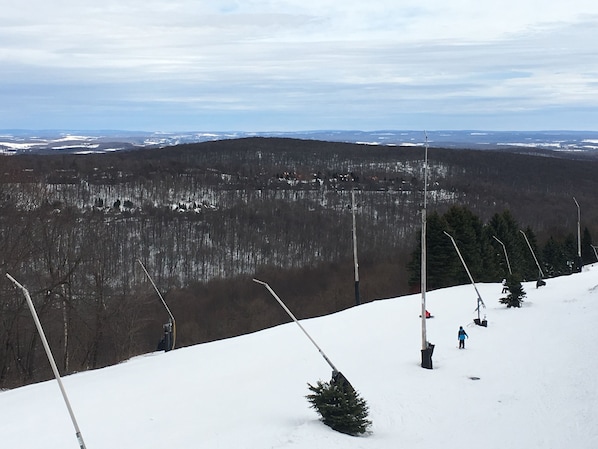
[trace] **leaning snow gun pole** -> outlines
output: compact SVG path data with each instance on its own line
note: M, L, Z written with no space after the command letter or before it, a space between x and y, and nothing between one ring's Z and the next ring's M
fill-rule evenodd
M304 328L293 314L269 285L265 282L258 280L254 278L253 281L264 286L277 301L280 305L290 317L299 327L317 349L322 356L332 369L332 380L335 382L345 382L352 390L353 388L350 383L334 365L331 361Z
M511 266L509 261L507 252L504 243L495 236L493 234L493 238L502 246L504 253L508 269L509 270L509 274L512 275L512 273Z
M60 376L58 369L47 340L40 321L36 312L30 295L27 289L13 278L10 274L6 273L7 278L12 282L20 289L21 289L25 297L41 339L44 348L48 359L58 384L71 419L75 430L80 449L86 449L81 432L78 425Z
M523 230L520 230L521 234L523 235L529 249L533 257L537 267L539 271L539 275L543 278L544 278L544 274L541 268L537 258L527 237L527 236Z
M149 280L160 299L166 310L169 315L171 328L172 332L172 341L170 347L166 350L171 350L175 348L176 334L176 325L174 317L159 290L143 264L140 259L136 259L141 266L145 274Z
M476 308L478 315L477 319L476 324L481 324L480 315L480 306L483 306L485 309L485 305L478 290L476 285L470 272L465 262L455 241L453 237L445 231L443 231L451 240L456 251L462 263L475 290L477 295L477 308Z
M277 301L280 305L291 318L299 327L317 349L325 360L330 366L333 370L333 373L338 371L334 365L309 334L307 332L297 319L279 297L267 283L253 278L253 281L264 286L271 294Z

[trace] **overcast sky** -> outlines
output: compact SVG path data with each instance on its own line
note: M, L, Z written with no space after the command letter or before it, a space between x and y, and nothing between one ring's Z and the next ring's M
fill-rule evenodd
M383 129L598 130L598 3L594 0L545 1L537 0L428 0L92 0L0 0L0 128L122 129L157 131L278 131L329 129L379 130Z

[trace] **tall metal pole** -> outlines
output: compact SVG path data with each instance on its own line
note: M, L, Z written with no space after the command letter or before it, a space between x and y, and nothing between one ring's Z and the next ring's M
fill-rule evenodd
M582 262L581 238L580 213L580 208L579 204L575 198L574 196L573 198L575 203L577 207L577 233L578 249L579 267L581 270Z
M280 305L290 317L299 327L312 343L332 369L333 371L333 375L338 372L337 368L334 365L313 339L303 327L297 319L284 303L267 283L257 279L253 279L253 281L264 286L277 301Z
M454 239L450 234L445 231L443 231L451 240L456 251L465 269L472 284L477 295L477 303L478 321L480 318L480 305L485 307L485 305L478 290L476 285L470 272L464 260L456 243Z
M506 261L508 267L509 273L510 274L512 275L511 265L510 264L507 253L504 243L495 236L492 237L501 244L503 249Z
M55 377L59 386L62 395L72 422L75 430L80 449L85 449L85 446L82 435L77 422L64 387L55 361L50 348L30 295L27 289L13 278L10 274L6 273L7 278L17 286L23 292L39 334L48 359Z
M432 359L433 345L430 345L427 338L426 315L427 265L426 233L427 221L427 188L428 182L427 178L428 160L428 141L427 134L424 131L425 137L424 172L424 192L423 205L421 217L421 295L421 355L422 357L421 366L427 369L433 369Z
M355 282L354 286L355 296L355 304L360 305L359 279L358 265L357 246L356 223L356 215L355 200L354 191L352 188L351 193L352 225L353 245L354 267L354 276Z
M542 278L544 278L544 274L537 259L535 254L527 237L524 231L522 230L520 230L520 231L523 235L532 255L539 270L539 272Z
M425 314L426 310L427 270L427 253L426 246L427 206L427 176L428 154L428 141L427 134L425 134L424 174L424 190L423 207L421 217L421 298L421 342L422 344L421 349L423 350L427 349L427 338L426 319Z
M174 317L164 299L162 295L154 282L152 278L149 274L144 265L139 258L137 260L159 297L166 310L169 315L170 321L172 328L173 335L171 348L168 349L174 349L176 340L176 325Z

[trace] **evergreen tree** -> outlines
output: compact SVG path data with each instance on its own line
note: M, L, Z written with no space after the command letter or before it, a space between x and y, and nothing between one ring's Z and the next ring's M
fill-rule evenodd
M502 256L499 263L503 268L503 277L509 272L504 255L504 251L506 250L511 268L512 272L523 272L525 266L528 262L530 255L526 242L520 232L520 227L508 209L499 214L495 214L489 222L488 227L498 239L504 243L505 249L497 242L493 239L492 245Z
M427 225L427 286L429 290L468 283L470 280L450 240L444 233L446 231L453 237L466 264L474 279L484 282L495 282L507 276L510 264L511 271L521 273L521 280L537 280L541 275L538 265L548 267L548 272L557 274L564 270L558 254L558 244L553 241L545 251L539 252L535 234L530 227L526 228L524 238L517 223L508 210L493 216L487 225L483 225L480 219L467 208L460 206L453 206L441 217L436 211L428 216ZM411 260L408 265L409 276L409 284L414 287L421 282L421 230L417 235L417 246L412 253ZM495 236L505 245L504 249L493 237ZM551 260L544 265L542 260L545 256ZM507 266L505 250L510 261Z
M579 272L581 269L579 262L577 242L577 238L573 233L569 233L566 237L563 246L564 257L569 268L569 274L575 272Z
M478 217L465 207L457 206L453 206L445 213L444 217L450 229L449 233L453 236L461 254L473 277L479 279L481 269L483 265L481 251L481 233L482 225ZM465 270L462 265L455 279L455 284L465 284L470 282L469 278Z
M570 269L567 265L567 260L564 254L563 245L551 236L542 249L544 273L549 277L555 277L570 273Z
M482 230L481 244L482 264L482 270L478 280L484 282L495 282L504 278L508 270L504 256L504 252L501 245L499 253L495 249L494 244L499 244L493 238L492 233L488 226L484 226ZM504 265L504 271L501 265L501 261Z
M506 304L508 308L514 307L517 308L521 307L521 304L526 294L521 283L521 278L517 275L509 275L506 279L506 285L509 290L509 294L505 297L499 299L499 303Z
M504 278L518 265L520 258L517 238L519 226L507 209L501 214L497 213L491 218L486 227L486 231L491 244L495 251L495 255L501 268L501 277ZM505 245L503 249L501 244L494 239L494 236ZM510 260L508 264L506 257ZM505 250L508 255L505 257Z
M448 226L445 219L435 211L427 216L426 233L426 263L427 267L426 272L427 277L426 281L427 289L431 290L452 285L456 285L455 278L457 274L461 272L461 265L450 240L443 232L448 230ZM407 267L410 275L409 283L413 288L421 284L421 227L416 238L417 244L411 255L411 260Z
M367 432L372 423L367 419L369 410L366 401L362 398L359 395L341 373L336 373L333 377L330 383L320 381L314 386L308 383L308 388L313 393L306 396L311 405L319 414L322 422L326 425L339 432L350 435L356 436Z
M450 240L444 233L449 228L444 216L434 213L429 217L427 229L427 286L431 290L458 284L456 279L461 272L461 264Z

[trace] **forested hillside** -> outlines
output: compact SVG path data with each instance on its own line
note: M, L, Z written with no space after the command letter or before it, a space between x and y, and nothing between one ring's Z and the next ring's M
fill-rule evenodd
M8 272L29 289L63 372L78 371L113 363L137 354L155 350L168 317L137 260L145 265L177 318L177 347L249 332L286 321L285 315L250 278L258 277L272 285L298 317L314 316L353 306L353 282L351 190L355 191L362 302L402 294L416 286L418 236L423 198L423 148L373 146L273 138L250 138L108 154L3 156L0 162L0 388L47 378L51 374L20 291L16 290L3 274ZM457 216L455 205L480 228L508 212L513 233L518 227L530 231L541 258L544 245L551 243L567 265L571 252L560 251L577 233L577 209L573 197L580 203L585 258L592 258L591 235L598 234L598 162L500 152L429 148L428 207L438 220ZM494 258L491 277L505 276L500 247L487 252ZM462 281L458 276L441 280L437 286ZM464 245L468 238L464 233L455 237ZM452 220L452 229L459 228L459 219Z

